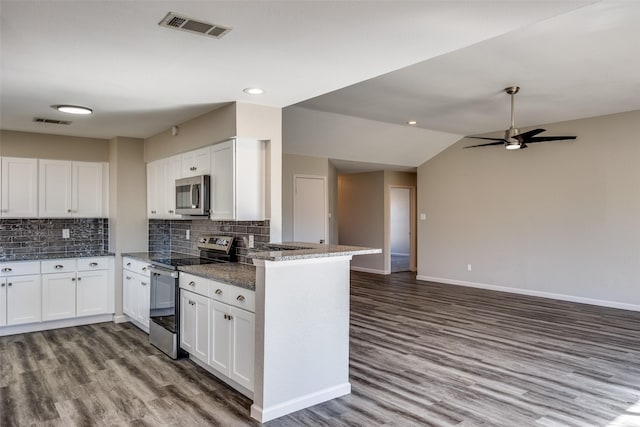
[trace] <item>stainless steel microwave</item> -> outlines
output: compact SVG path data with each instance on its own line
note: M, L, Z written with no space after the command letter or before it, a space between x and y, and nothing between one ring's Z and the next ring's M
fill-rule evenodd
M199 175L199 176L177 179L175 182L176 210L176 214L189 215L197 215L202 216L209 215L210 205L210 175Z

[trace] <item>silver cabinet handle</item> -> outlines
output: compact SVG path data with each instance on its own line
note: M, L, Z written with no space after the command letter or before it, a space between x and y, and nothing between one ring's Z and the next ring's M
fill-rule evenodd
M245 297L242 295L238 295L238 297L236 299L241 302L245 301Z
M151 214L156 214L156 212L157 211L153 210L152 209Z
M98 266L98 263L94 262L92 262L88 265L91 267L95 267Z
M59 264L57 265L55 265L54 268L58 270L64 268L64 266Z
M77 281L81 281L81 277L79 277L78 276Z
M142 285L145 286L148 284L145 282L141 282Z
M73 211L71 209L67 209L67 212L70 213Z
M130 266L131 266L131 262L129 262L125 265Z
M169 210L168 213L173 214L174 212L174 210Z
M11 281L10 283L9 281L8 286L11 287L12 285Z
M193 281L191 281L187 284L190 286L194 286L197 284Z
M5 287L5 283L0 283L0 287Z
M143 267L142 270L143 271L147 271L147 267Z
M75 282L76 280L76 278L74 277L70 279Z
M131 280L131 277L130 276L126 276L126 280Z
M215 292L215 294L220 295L224 292L220 289L217 289Z
M12 270L12 268L6 267L7 268L2 268L2 270L0 271L5 272L11 272Z
M232 320L234 318L230 315L227 316L228 320Z

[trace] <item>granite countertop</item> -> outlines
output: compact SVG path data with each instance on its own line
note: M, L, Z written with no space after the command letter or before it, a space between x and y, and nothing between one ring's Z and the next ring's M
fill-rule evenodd
M195 275L251 290L255 290L256 272L255 266L251 265L236 263L214 263L212 264L206 264L178 267L179 271Z
M338 256L361 255L381 253L382 249L353 246L339 245L322 244L303 242L287 242L275 244L273 243L265 244L265 251L249 252L246 257L253 259L272 261L284 261L306 259Z
M33 254L12 254L0 256L0 262L30 261L36 261L54 259L85 258L90 257L98 257L115 256L114 253L106 251L82 251L80 252L49 253Z
M161 252L138 252L122 253L121 256L124 257L134 258L141 261L151 262L153 258L158 259L170 258L173 253L174 256L178 253L174 252L165 251ZM187 256L187 254L181 254Z

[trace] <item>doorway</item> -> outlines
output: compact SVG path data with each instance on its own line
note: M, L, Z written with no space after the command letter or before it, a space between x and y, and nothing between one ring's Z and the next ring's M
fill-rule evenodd
M413 187L390 187L390 265L392 273L412 270L413 261L414 237L413 192Z
M294 196L293 229L293 241L300 242L328 243L328 209L327 178L324 176L300 175L294 175Z

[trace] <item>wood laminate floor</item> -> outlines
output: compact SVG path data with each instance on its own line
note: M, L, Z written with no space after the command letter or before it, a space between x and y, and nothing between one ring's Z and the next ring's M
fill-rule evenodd
M351 370L352 394L264 424L275 426L640 426L640 313L416 281L410 272L386 276L352 273ZM101 324L0 338L0 427L16 426L127 425L135 426L195 425L246 426L259 425L247 416L251 402L187 360L172 361L148 344L148 336L129 324Z

